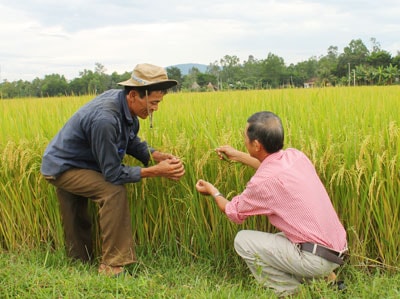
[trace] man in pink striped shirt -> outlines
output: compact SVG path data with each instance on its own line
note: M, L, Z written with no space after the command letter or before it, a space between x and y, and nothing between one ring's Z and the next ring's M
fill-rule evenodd
M249 154L237 150L227 145L216 149L221 159L226 157L231 160L256 168L256 172L247 184L246 189L230 201L225 198L213 184L203 180L197 181L196 188L201 194L213 196L219 208L231 221L240 224L249 216L258 215L265 215L280 232L276 234L247 230L239 231L235 238L234 245L237 252L245 261L256 279L265 286L273 289L278 295L289 295L297 292L300 284L312 278L326 277L342 264L343 253L347 251L346 232L338 217L327 193L312 163L301 151L291 148L283 150L284 132L280 118L271 112L266 111L256 113L248 119L245 131L245 144Z

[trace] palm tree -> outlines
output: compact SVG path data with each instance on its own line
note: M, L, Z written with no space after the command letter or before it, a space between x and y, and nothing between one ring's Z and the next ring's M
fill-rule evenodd
M400 75L399 69L398 69L397 65L393 66L391 63L389 66L385 68L385 76L387 80L387 84L392 85L394 80Z
M374 74L375 78L379 79L378 80L377 84L380 85L384 84L383 83L383 79L385 74L385 70L383 66L379 66L375 71Z
M366 83L366 70L364 65L359 65L355 66L355 74L358 84L362 85Z

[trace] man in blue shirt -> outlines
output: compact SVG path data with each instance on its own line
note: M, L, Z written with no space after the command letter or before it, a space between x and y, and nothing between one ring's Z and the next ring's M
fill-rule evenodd
M178 181L185 173L184 167L180 159L170 154L157 151L139 138L139 119L151 118L153 112L158 110L158 105L162 100L168 89L176 85L177 81L168 79L167 73L163 68L149 64L139 64L134 69L130 79L119 83L124 89L109 90L98 96L78 110L51 141L44 153L41 169L43 176L56 187L65 235L65 240L68 256L85 261L93 259L91 228L91 220L88 213L88 198L98 204L102 246L102 255L98 273L114 276L123 272L123 267L136 261L132 231L132 226L127 194L124 184L137 182L146 177L164 177ZM123 165L122 160L126 154L131 155L143 163L145 167ZM148 166L150 160L155 161L154 165Z

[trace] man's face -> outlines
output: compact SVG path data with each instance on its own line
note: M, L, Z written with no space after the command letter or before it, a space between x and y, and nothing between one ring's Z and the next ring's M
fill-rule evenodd
M149 115L158 110L158 105L163 99L164 94L160 91L154 91L149 93L147 97L140 98L139 93L132 89L128 95L128 106L130 111L132 115L135 115L145 120Z

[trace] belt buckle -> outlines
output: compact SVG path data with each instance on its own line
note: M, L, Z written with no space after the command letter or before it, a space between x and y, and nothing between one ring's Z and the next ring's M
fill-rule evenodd
M338 256L339 258L343 258L346 253L347 253L348 249L349 248L345 248L345 249L339 252Z

